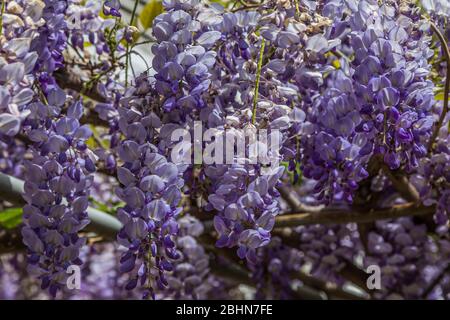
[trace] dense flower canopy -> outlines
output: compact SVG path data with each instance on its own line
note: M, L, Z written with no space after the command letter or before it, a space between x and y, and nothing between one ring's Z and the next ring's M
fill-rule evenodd
M450 299L450 115L448 111L450 83L450 4L445 0L319 0L214 1L198 0L85 0L10 0L1 2L0 49L0 299L300 299L318 297L353 299ZM379 287L369 286L367 269L380 271ZM80 286L72 288L72 271L81 271Z

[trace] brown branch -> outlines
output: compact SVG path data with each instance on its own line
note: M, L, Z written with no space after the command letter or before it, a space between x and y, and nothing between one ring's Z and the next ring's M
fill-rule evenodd
M97 113L94 110L90 109L89 108L86 114L85 112L80 120L81 125L82 124L91 124L95 126L99 126L108 128L110 126L108 122L100 118Z
M359 300L365 300L368 298L366 297L354 294L344 290L338 286L334 284L328 283L324 281L314 277L301 271L294 273L291 275L295 278L297 278L310 287L314 288L321 291L325 292L328 298L333 300L334 299Z
M0 229L0 254L8 253L13 252L24 251L25 247L22 241L22 237L21 235L20 228L15 228L17 229L8 230L4 229Z
M409 182L407 177L400 172L396 171L392 171L388 168L386 164L382 165L383 170L392 183L393 185L403 198L408 201L418 203L420 202L420 196L418 192L414 186Z
M246 3L245 1L241 0L238 2L242 5L241 6L230 10L232 11L230 12L235 12L243 10L252 9L256 9L260 7L264 4L264 2L258 3Z
M206 251L207 251L213 254L215 258L210 260L211 272L217 276L225 278L232 281L237 284L244 284L248 286L255 287L255 282L251 277L251 275L245 267L244 261L240 259L232 249L226 248L218 248L214 246L215 239L210 235L204 233L199 239ZM323 300L324 298L321 292L306 285L295 289L291 289L291 293L296 299L319 300ZM217 261L220 256L221 262Z
M64 89L68 89L73 90L77 92L83 92L83 94L93 100L100 102L107 102L107 99L97 90L95 86L89 89L86 89L82 80L77 76L73 73L71 73L64 69L60 69L53 74L59 86Z
M367 282L368 275L365 271L351 263L346 263L344 267L340 270L339 269L339 274L346 279L354 284L367 293L369 293L366 282Z
M443 280L445 276L450 274L450 264L448 264L447 267L442 270L435 278L432 282L427 288L422 295L422 298L424 299L428 298L427 297L439 283Z
M398 205L388 209L374 210L368 212L348 211L324 211L317 213L302 213L283 215L277 216L275 222L275 228L292 227L304 225L321 224L334 224L357 223L365 223L379 220L392 219L407 216L419 216L430 215L435 212L435 207L431 206L427 207L423 206L417 206L416 204L408 203L406 204Z
M227 264L226 268L214 259L210 259L210 263L209 265L213 274L219 277L222 277L230 280L237 284L244 284L251 287L255 287L255 283L251 279L248 273L242 268L231 262L227 260Z
M327 225L332 224L359 223L364 223L373 222L379 220L394 219L409 216L431 216L436 210L436 206L431 206L427 207L418 205L413 203L407 203L405 204L397 205L391 208L385 209L373 210L365 212L353 210L354 211L334 210L323 210L316 212L307 212L287 214L283 214L275 217L275 231L282 231L281 228L302 226L318 224L323 224ZM205 212L200 210L193 210L189 213L199 217L200 213L205 214L202 219L205 224L207 230L212 230L213 227L210 219L211 215L207 216ZM285 235L280 235L284 239Z
M286 186L282 186L277 189L279 191L282 198L291 208L291 209L296 211L315 212L320 212L323 208L323 206L313 206L307 205L299 201L299 197L297 193L293 190L289 190Z
M97 89L95 85L88 89L87 90L83 82L79 77L72 73L71 73L64 69L60 69L53 74L59 86L63 89L67 89L75 91L95 101L104 103L108 101ZM86 123L105 127L109 127L109 123L104 120L99 118L98 114L91 108L87 109L87 113L83 114L83 116L80 121L84 124Z

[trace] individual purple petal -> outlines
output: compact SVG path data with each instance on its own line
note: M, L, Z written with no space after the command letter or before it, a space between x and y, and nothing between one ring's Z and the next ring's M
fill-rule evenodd
M120 183L127 187L130 185L135 183L136 181L136 177L126 168L122 167L118 167L117 170L117 176L119 180Z
M22 230L23 241L25 245L33 251L37 253L43 253L44 249L44 245L43 243L32 229L27 227L23 227Z
M154 175L150 175L143 178L140 183L139 186L143 191L148 191L154 193L160 192L164 189L165 185L164 181L158 176Z

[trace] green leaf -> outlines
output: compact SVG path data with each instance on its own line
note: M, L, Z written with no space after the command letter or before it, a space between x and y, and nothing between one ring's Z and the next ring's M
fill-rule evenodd
M226 0L210 0L210 2L214 3L218 3L222 5L225 9L226 8L231 4L235 2L234 1Z
M438 93L435 95L435 100L442 101L443 101L445 97L445 93L442 91Z
M89 201L93 204L95 208L99 210L112 215L116 215L116 213L118 209L125 206L125 202L120 202L116 203L108 204L103 203L96 200L92 197L89 197Z
M120 202L117 203L113 206L112 211L111 213L114 214L116 213L118 209L124 206L125 206L125 202L120 201Z
M22 221L22 208L8 208L1 212L0 213L0 226L1 226L7 229L12 229L18 226Z
M289 168L289 162L284 161L280 163L285 167L286 171L285 171L288 175L290 182L293 185L300 185L302 181L303 175L300 167L300 163L296 162L296 167L294 171L290 171ZM297 176L297 179L294 177Z
M146 29L150 28L155 17L162 13L163 11L162 1L160 0L149 0L149 1L145 6L139 16L142 26Z
M96 200L92 197L89 197L89 201L98 209L101 211L105 212L109 212L110 210L108 206L107 205Z

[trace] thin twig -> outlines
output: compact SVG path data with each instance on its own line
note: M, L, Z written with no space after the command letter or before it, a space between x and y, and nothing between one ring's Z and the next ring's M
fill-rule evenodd
M0 22L0 36L2 36L3 28L3 16L5 11L6 5L6 0L3 0L2 3L1 9Z
M300 17L301 13L300 11L299 0L294 0L295 3L296 15L298 18Z
M391 171L388 166L383 163L382 168L385 173L392 183L393 185L404 199L408 201L419 203L420 201L420 197L419 193L413 185L409 182L407 177L403 175L400 175L395 172Z
M130 49L130 45L127 41L126 50L126 63L125 70L125 88L129 87L128 86L128 69L130 61L129 51ZM133 23L135 18L139 0L135 0L135 1L131 17L130 22L130 26L133 26Z
M259 91L259 87L261 72L264 53L265 47L265 40L266 39L262 38L261 46L259 54L259 58L257 68L257 70L255 82L255 90L253 100L253 109L252 120L252 124L256 124L257 104L258 97Z
M275 228L292 227L304 225L321 224L334 224L357 223L362 223L373 222L378 220L393 219L406 216L417 216L430 215L435 212L435 207L431 206L427 207L423 206L418 206L413 203L408 203L406 204L398 205L388 209L374 210L369 212L347 211L325 211L314 213L302 213L283 215L277 216L275 220Z
M428 147L428 152L432 152L434 143L438 135L439 131L443 124L448 110L449 97L450 85L450 51L445 38L437 27L434 23L430 22L431 29L432 29L439 39L441 43L442 49L443 49L446 61L446 78L445 85L443 109L435 128L430 139Z
M82 94L88 97L93 100L100 102L107 102L107 99L95 88L97 87L92 87L86 90L84 86L83 80L75 75L75 74L63 69L60 69L54 73L55 80L62 89L68 89L76 91L81 93L84 90Z
M243 10L251 9L255 9L258 8L264 4L263 2L259 3L251 4L244 2L246 1L240 0L239 3L242 5L239 7L234 9L233 7L231 10L231 12L235 12ZM235 2L236 5L238 2Z
M423 300L424 299L428 298L427 297L433 290L443 279L445 276L450 274L450 264L448 264L447 267L442 270L440 274L438 274L432 282L427 288L422 295Z
M301 211L302 212L319 212L323 210L324 209L324 205L315 206L307 205L301 202L300 202L298 194L293 190L289 190L286 186L282 186L277 188L283 200L286 201L293 211L297 212Z
M306 273L302 271L292 273L293 278L297 278L310 287L322 291L327 295L328 299L334 300L335 299L358 300L365 300L369 298L361 295L357 295L353 293L346 291L335 284L329 283Z

